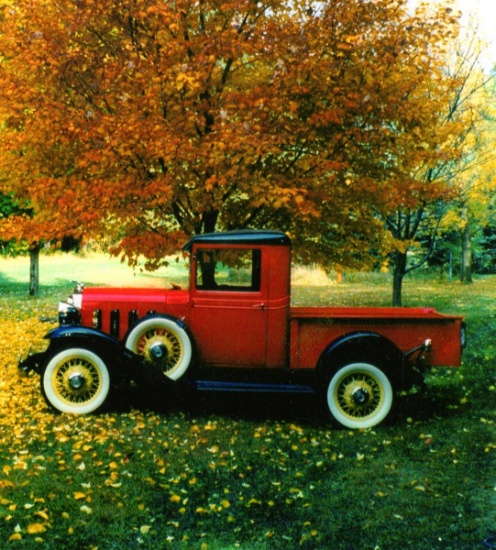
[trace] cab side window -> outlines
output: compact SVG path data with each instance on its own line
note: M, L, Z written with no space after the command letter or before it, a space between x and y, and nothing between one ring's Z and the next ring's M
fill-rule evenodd
M250 291L255 292L260 291L261 269L261 251L257 249L202 249L196 250L196 288L200 290L208 290L242 292Z

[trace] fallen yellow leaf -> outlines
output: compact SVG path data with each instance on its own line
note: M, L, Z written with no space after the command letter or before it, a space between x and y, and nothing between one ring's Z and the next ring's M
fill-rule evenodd
M46 531L46 527L40 523L33 523L28 526L27 529L28 534L38 534L42 533Z

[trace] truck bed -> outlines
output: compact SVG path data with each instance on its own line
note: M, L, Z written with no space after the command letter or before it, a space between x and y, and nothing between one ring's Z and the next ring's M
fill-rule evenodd
M330 307L290 307L291 354L291 369L313 368L318 360L318 350L324 349L331 342L343 335L361 331L379 333L395 343L397 347L405 353L421 344L427 339L433 340L430 361L432 366L459 366L461 362L460 330L463 323L463 317L442 314L431 308L394 308Z

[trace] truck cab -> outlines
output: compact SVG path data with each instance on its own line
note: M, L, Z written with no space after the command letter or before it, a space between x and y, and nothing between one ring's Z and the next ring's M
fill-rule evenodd
M288 360L287 339L288 335L290 303L290 241L287 236L278 232L250 232L244 231L227 234L217 234L194 237L185 248L191 253L189 328L194 336L200 363L205 366L253 368L284 368Z

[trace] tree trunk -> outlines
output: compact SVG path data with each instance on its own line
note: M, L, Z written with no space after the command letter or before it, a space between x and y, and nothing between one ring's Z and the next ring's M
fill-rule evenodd
M403 279L406 273L407 255L408 254L397 251L393 256L394 261L393 268L393 288L392 305L395 307L402 307L402 287Z
M29 293L30 296L39 296L39 254L41 247L39 243L32 243L30 247L30 270Z
M471 234L468 216L468 209L463 207L462 214L462 218L465 223L462 232L462 263L460 271L460 278L462 283L469 284L473 282L472 273L472 257L471 238Z

